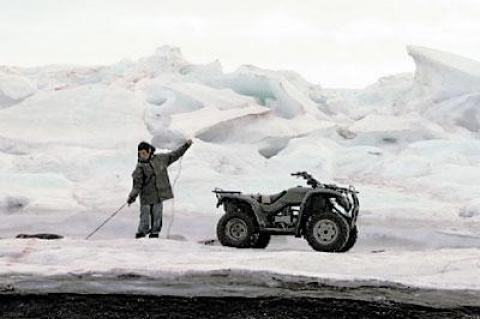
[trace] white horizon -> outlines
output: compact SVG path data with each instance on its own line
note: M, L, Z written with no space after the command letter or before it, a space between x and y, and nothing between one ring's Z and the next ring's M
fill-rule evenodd
M447 51L480 61L480 24L476 21L480 13L480 2L472 0L456 1L447 0L423 1L366 0L361 2L348 0L334 1L259 1L248 0L236 3L214 0L201 1L183 0L175 2L144 0L137 1L119 0L94 1L26 0L15 2L0 0L0 65L29 67L53 64L108 65L127 57L133 60L153 54L155 48L166 45L180 48L186 59L193 63L207 63L218 59L227 73L246 63L269 69L288 69L299 73L309 81L327 87L361 88L375 82L380 76L414 71L414 65L406 51L406 45L417 45Z

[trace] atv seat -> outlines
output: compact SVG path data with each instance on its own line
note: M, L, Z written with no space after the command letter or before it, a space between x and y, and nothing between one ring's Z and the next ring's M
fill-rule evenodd
M262 204L272 204L282 197L282 196L286 194L287 191L283 190L285 191L283 191L279 193L268 195L261 195L257 197L257 200Z

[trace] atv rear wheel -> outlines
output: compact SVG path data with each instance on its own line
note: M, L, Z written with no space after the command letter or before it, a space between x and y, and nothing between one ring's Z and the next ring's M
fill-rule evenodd
M344 218L339 215L332 212L328 212L316 215L313 215L310 219L306 227L306 231L305 236L307 241L312 248L318 251L327 252L340 252L347 242L349 237L349 228L347 223Z
M271 239L271 235L266 233L259 233L256 240L253 244L252 247L254 248L263 249L267 247Z
M346 252L350 250L355 244L357 240L358 234L358 229L356 225L355 225L353 229L350 230L350 232L348 240L346 244L340 251L341 252Z
M241 211L228 213L222 216L217 225L217 235L218 239L223 246L242 248L247 248L252 247L255 231L255 226L252 217L246 213Z

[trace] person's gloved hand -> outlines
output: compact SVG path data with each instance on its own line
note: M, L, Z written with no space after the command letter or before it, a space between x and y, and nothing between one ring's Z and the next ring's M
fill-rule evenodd
M191 145L193 143L192 139L189 139L185 142L189 145Z
M137 197L129 196L127 200L127 204L130 205L135 202L136 198Z

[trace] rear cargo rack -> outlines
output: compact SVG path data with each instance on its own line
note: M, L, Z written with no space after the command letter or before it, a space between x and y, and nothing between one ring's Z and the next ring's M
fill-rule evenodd
M211 192L218 193L228 193L237 194L241 194L241 192L239 191L229 191L218 188L216 188Z

